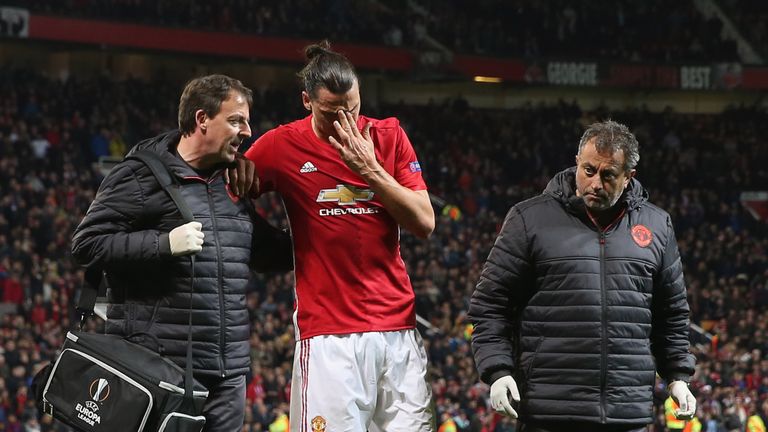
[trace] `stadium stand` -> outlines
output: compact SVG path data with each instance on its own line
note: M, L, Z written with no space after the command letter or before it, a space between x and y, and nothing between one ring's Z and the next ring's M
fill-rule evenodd
M34 13L216 31L315 39L326 38L339 41L449 50L460 53L524 58L605 59L632 62L650 62L677 63L696 61L725 62L738 60L735 41L720 37L723 24L718 17L705 18L692 0L672 2L657 0L639 2L627 0L570 1L560 0L535 1L529 0L463 0L447 2L438 0L394 1L355 0L313 1L285 0L225 0L218 3L175 0L70 0L17 0L4 3L27 8ZM741 13L750 29L765 41L764 9L761 14Z
M670 212L675 223L688 282L693 321L703 329L695 349L699 366L693 384L700 405L699 418L712 430L743 429L747 417L768 395L768 226L749 215L739 203L739 192L763 188L768 184L768 148L761 139L768 135L768 113L762 108L733 107L718 116L632 110L584 109L573 103L530 105L510 110L473 109L461 98L420 106L392 105L364 111L372 116L393 115L400 117L422 160L430 190L461 208L461 214L441 215L435 233L426 243L404 233L402 251L417 294L417 312L430 322L422 329L428 350L438 421L454 421L460 431L487 432L514 431L514 422L493 413L487 406L488 387L478 381L468 341L471 331L465 318L468 300L506 210L514 203L540 192L551 175L572 163L581 131L589 122L610 117L628 124L639 136L642 156L638 176L656 203ZM65 431L61 425L37 416L28 390L33 373L52 357L74 320L72 306L83 277L69 255L70 235L89 205L102 175L93 165L101 155L121 156L136 140L175 126L175 86L168 82L72 77L64 81L46 78L32 70L0 69L0 191L0 295L3 310L0 329L0 431ZM256 276L248 294L252 325L252 371L248 378L246 431L266 431L274 420L287 413L294 343L291 322L292 274ZM270 89L256 93L252 118L255 134L303 114L284 90ZM267 196L259 201L259 210L277 224L285 224L277 197ZM663 431L663 384L658 384L656 431Z
M736 49L731 41L721 39L720 34L722 24L718 18L706 19L689 0L671 3L657 0L640 2L626 1L548 1L542 2L522 0L512 1L497 0L480 2L465 0L449 3L432 0L420 1L427 11L424 15L429 34L458 52L531 58L544 57L611 59L629 61L658 61L670 63L707 60L728 61L735 59Z

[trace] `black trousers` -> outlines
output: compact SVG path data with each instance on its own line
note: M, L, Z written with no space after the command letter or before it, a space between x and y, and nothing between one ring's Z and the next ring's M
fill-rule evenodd
M647 430L645 425L604 425L595 423L575 422L553 422L549 423L519 423L519 432L644 432Z
M203 432L241 432L243 427L245 406L246 378L244 374L223 379L198 379L209 391L209 396L204 406L203 414L207 420Z

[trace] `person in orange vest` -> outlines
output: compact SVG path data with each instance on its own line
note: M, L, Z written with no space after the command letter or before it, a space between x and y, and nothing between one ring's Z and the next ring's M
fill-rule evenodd
M679 405L675 402L671 396L666 399L664 406L665 414L665 420L667 429L671 432L680 432L684 430L686 426L686 422L683 420L678 420L675 414L678 409L679 411Z
M759 415L756 414L749 417L747 423L747 432L766 432L766 427L765 423Z
M766 432L766 422L768 422L768 398L761 404L761 410L755 409L755 413L748 418L746 432Z
M458 432L457 426L451 415L447 412L444 412L441 417L442 422L437 432Z
M676 418L675 413L679 408L679 406L672 397L668 397L664 404L665 410L665 417L667 429L671 432L677 431L686 432L700 432L702 429L702 424L697 416L694 416L690 421L680 420Z
M698 417L694 416L691 420L687 421L683 430L683 432L700 432L702 429L702 424L699 420Z
M289 432L289 418L287 414L287 410L281 406L279 406L274 409L275 418L273 422L269 424L268 432Z

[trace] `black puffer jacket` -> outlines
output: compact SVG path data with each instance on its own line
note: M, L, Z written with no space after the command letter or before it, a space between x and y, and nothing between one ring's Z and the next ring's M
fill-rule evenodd
M190 257L173 257L170 250L169 231L184 223L174 203L145 165L138 160L126 160L114 168L104 180L85 217L75 231L72 247L73 256L82 264L99 266L105 270L108 284L107 333L124 335L136 332L148 332L157 336L167 355L181 366L185 365L190 301L191 268ZM193 331L193 367L196 374L222 377L247 373L250 362L249 342L250 324L245 297L251 266L263 270L289 270L293 263L289 236L270 226L262 219L253 221L243 201L234 199L228 194L221 170L204 180L174 152L180 138L179 132L170 132L138 144L134 150L145 149L159 153L181 184L181 194L197 221L201 223L205 237L202 251L197 254L194 270Z
M694 358L689 352L689 312L679 253L669 215L647 201L647 195L639 182L632 179L622 199L626 209L606 230L598 229L588 218L581 198L575 196L575 168L555 175L543 194L512 207L486 263L471 301L469 315L475 326L472 343L476 364L483 380L489 383L502 376L513 373L521 393L520 417L524 421L552 422L573 421L606 424L645 424L652 421L652 395L656 370L666 380L680 379L688 381L694 370Z

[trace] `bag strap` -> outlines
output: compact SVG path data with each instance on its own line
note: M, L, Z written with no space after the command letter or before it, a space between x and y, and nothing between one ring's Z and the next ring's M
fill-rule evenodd
M140 160L150 169L162 188L170 195L185 222L190 222L194 221L194 216L179 192L180 186L171 173L169 168L157 153L147 150L140 150L126 157L126 160L133 159Z
M84 283L81 289L76 309L80 317L79 329L83 329L85 322L88 317L92 316L99 292L103 292L103 275L100 267L93 265L85 269Z
M194 221L193 215L180 193L180 186L170 172L170 169L157 153L147 150L140 150L127 157L126 159L138 159L145 163L157 179L160 185L168 194L176 205L185 223ZM193 375L192 364L193 360L192 351L192 315L194 284L195 260L195 254L190 255L191 266L190 281L190 294L188 324L188 331L186 361L185 376L185 393L184 398L189 407L193 407Z
M157 153L147 150L139 150L127 156L124 160L134 159L143 162L150 170L160 185L170 197L176 206L185 223L194 221L194 216L180 193L180 185L171 173L169 168ZM78 303L77 310L81 315L80 328L88 317L92 315L98 293L103 281L103 270L97 266L91 266L86 269L85 276L85 283L82 289ZM191 407L193 403L192 336L192 308L193 304L195 255L193 253L190 257L191 265L189 314L185 377L185 402Z

